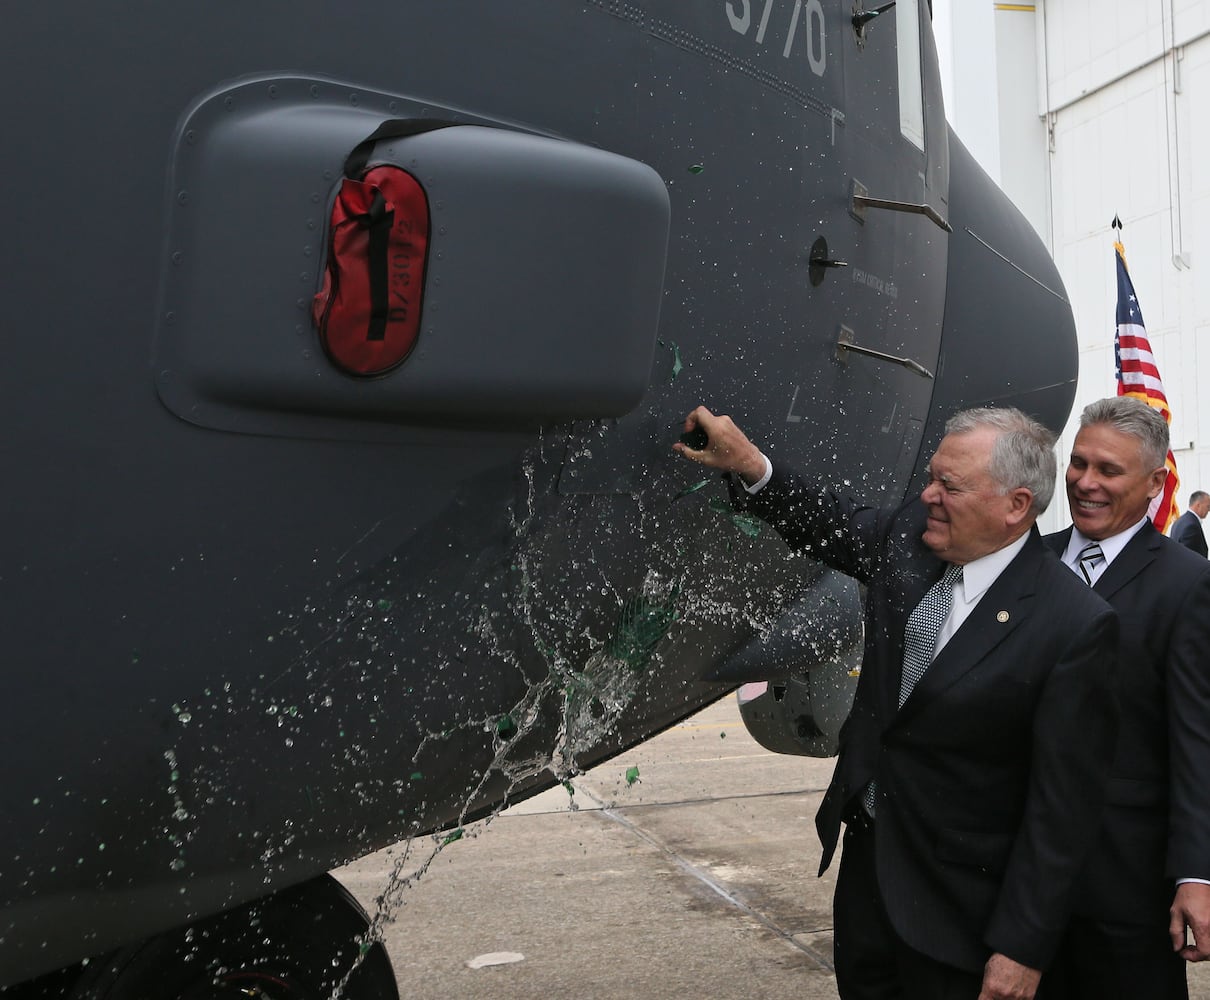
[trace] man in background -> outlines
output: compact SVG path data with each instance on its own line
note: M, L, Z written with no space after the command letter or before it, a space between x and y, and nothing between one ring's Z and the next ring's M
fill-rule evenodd
M1149 503L1165 485L1168 427L1161 414L1136 398L1113 397L1090 404L1083 412L1065 476L1073 527L1045 539L1071 571L1119 611L1120 637L1116 682L1121 713L1120 732L1111 767L1103 824L1093 854L1077 885L1075 915L1054 967L1044 978L1040 996L1067 1000L1187 1000L1185 961L1201 961L1210 951L1210 563L1157 532L1148 516Z
M1169 534L1172 540L1191 549L1203 557L1207 557L1208 553L1207 541L1201 523L1210 511L1210 495L1203 491L1195 491L1190 495L1188 508L1174 524Z

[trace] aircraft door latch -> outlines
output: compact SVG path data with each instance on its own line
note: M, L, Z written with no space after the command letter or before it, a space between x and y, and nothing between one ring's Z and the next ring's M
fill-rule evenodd
M902 358L857 345L854 341L854 333L852 329L841 325L836 348L838 361L843 364L847 364L847 354L850 352L871 357L901 366L913 371L925 378L932 379L936 376L932 372L914 360L907 358Z
M864 185L854 179L852 182L849 214L864 225L867 208L881 209L905 213L923 215L947 233L952 233L952 227L940 213L930 205L875 198L868 197L868 191Z

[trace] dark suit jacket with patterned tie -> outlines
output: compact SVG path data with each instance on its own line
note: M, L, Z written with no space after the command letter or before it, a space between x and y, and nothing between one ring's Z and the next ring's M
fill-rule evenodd
M1121 712L1120 735L1114 752L1103 828L1078 887L1076 913L1103 920L1165 927L1177 877L1210 878L1210 641L1210 562L1160 534L1147 522L1098 578L1094 590L1117 609L1120 623L1119 668L1116 681ZM1071 528L1044 539L1057 554L1066 550Z
M831 862L841 824L872 777L879 786L875 835L878 881L890 919L901 939L917 951L955 967L980 972L992 951L1039 969L1050 961L1068 917L1073 885L1098 822L1116 717L1111 691L1117 633L1114 612L1044 548L1036 530L929 668L904 705L897 709L905 620L945 565L921 543L925 512L918 500L894 510L877 510L816 488L779 469L766 487L750 499L734 494L772 524L789 543L867 585L864 664L851 713L841 732L839 761L816 820L824 851L821 873Z

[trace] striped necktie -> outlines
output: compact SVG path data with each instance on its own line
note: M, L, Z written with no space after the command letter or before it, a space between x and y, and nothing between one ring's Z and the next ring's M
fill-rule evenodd
M962 578L962 567L949 563L943 575L927 592L909 617L904 634L904 652L898 705L901 708L933 660L938 635L951 610L955 588ZM872 818L875 814L875 781L871 780L863 791L863 807Z
M1080 571L1086 583L1090 586L1094 584L1093 574L1098 566L1106 561L1099 543L1092 542L1082 547L1077 556L1077 563Z

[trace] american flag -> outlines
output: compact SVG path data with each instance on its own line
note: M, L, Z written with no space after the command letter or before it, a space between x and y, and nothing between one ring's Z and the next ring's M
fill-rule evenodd
M1117 302L1115 344L1115 363L1118 395L1138 398L1162 413L1167 423L1171 424L1171 413L1158 368L1147 336L1141 311L1127 268L1123 243L1115 241L1117 282ZM1173 453L1169 450L1166 457L1167 477L1163 490L1151 502L1149 513L1157 530L1163 533L1179 514L1176 502L1179 479Z

